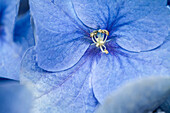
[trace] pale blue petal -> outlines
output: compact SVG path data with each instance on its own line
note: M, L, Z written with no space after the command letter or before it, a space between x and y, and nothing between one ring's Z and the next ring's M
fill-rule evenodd
M149 77L151 78L147 78L135 81L127 84L115 91L111 93L111 95L107 97L107 98L104 102L104 104L100 106L97 113L139 113L147 113L153 111L164 101L165 101L170 94L170 77Z
M102 103L103 103L104 98L114 90L118 88L126 82L132 79L139 78L144 76L148 76L155 75L153 76L166 75L170 75L170 63L169 65L170 59L170 45L169 47L170 42L168 41L160 47L154 50L153 50L146 52L133 53L125 50L119 46L116 47L116 46L112 48L112 45L117 44L109 42L111 43L110 48L109 46L107 50L111 53L106 55L105 54L101 55L101 58L96 61L96 64L95 69L92 70L93 77L92 79L93 89L95 96L101 104Z
M93 93L91 83L91 76L90 72L91 68L90 69L91 62L86 59L82 59L83 62L80 62L75 66L68 70L59 72L58 73L48 72L43 70L37 66L36 59L36 54L35 50L31 47L26 53L23 59L21 69L21 82L22 84L26 84L27 86L32 92L35 100L34 101L33 107L31 113L93 113L96 108L98 104L98 102L94 96Z
M72 0L72 4L74 9L77 16L82 22L85 25L91 27L89 28L97 29L101 28L106 29L109 24L110 24L109 21L113 21L109 18L113 18L112 19L115 17L116 17L117 10L118 10L117 6L118 4L116 0L85 0L81 1L77 0Z
M137 52L149 50L153 49L159 46L164 43L165 39L168 35L168 33L170 30L170 11L168 8L164 7L156 7L156 9L151 13L147 16L137 20L129 24L123 25L125 26L118 27L116 31L114 32L113 30L113 34L115 35L121 36L121 37L117 39L117 43L122 47L128 50ZM121 21L120 24L121 26ZM119 26L118 24L117 26Z
M88 39L86 39L89 35L87 28L86 28L79 22L78 22L71 6L70 2L65 2L57 5L52 2L49 0L41 1L43 0L30 0L30 3L31 13L34 19L35 26L36 30L36 34L37 46L36 44L37 57L38 65L42 68L48 71L57 71L64 70L71 67L77 63L83 55L84 53L87 49L89 45Z
M95 29L104 28L110 31L111 31L112 27L120 20L123 18L126 22L131 21L135 19L136 20L140 18L142 18L150 13L154 7L161 6L166 6L166 0L153 0L155 1L142 0L138 1L138 0L97 0L82 0L84 1L76 0L72 0L73 4L73 9L74 7L78 18L84 23L84 25L91 27ZM57 0L53 0L56 1L56 5L58 3Z

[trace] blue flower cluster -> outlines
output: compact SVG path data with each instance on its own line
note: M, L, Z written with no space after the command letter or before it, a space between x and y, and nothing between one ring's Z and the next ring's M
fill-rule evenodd
M29 5L26 6L27 0L0 0L0 77L17 80L31 91L33 98L31 113L135 113L152 112L157 108L169 111L170 106L165 108L160 106L163 102L168 103L166 100L170 94L170 22L170 10L167 6L167 0L29 0Z
M16 80L19 80L19 76L20 64L22 56L26 49L34 45L34 41L32 29L30 21L30 16L29 11L22 15L18 15L19 5L19 0L11 0L13 1L7 0L0 0L0 77L8 78Z

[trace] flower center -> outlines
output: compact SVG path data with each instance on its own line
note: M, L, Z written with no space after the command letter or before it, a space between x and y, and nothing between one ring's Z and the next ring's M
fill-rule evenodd
M100 48L100 49L103 53L108 54L109 52L107 50L105 45L104 45L106 41L109 34L110 33L106 30L104 30L98 29L100 30L96 30L91 33L90 32L90 37L91 37L93 42L95 42L91 45L94 45L95 43L96 47Z

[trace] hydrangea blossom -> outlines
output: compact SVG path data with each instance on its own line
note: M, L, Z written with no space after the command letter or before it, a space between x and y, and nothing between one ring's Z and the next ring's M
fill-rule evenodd
M35 113L57 113L93 113L99 104L102 104L105 97L125 83L130 80L134 80L141 77L153 75L169 75L169 62L170 60L168 34L170 25L169 24L170 11L166 6L166 0L156 0L152 1L144 0L139 1L137 0L97 0L86 0L82 1L78 0L50 0L30 0L31 13L33 17L36 30L36 37L37 43L35 48L30 48L26 53L23 59L21 69L21 82L26 85L32 90L35 100L32 112Z
M0 77L11 78L9 79L19 80L19 76L20 64L21 58L23 54L27 48L34 45L34 40L32 28L30 21L30 15L29 11L26 13L17 17L18 10L19 4L19 0L11 0L13 1L5 0L0 0ZM20 11L24 9L20 8ZM24 24L24 28L23 26Z
M16 51L17 50L17 46L13 43L13 32L15 19L17 14L18 10L19 1L17 0L11 0L13 1L7 0L0 0L0 76L2 77L14 79L19 79L19 69L20 57Z

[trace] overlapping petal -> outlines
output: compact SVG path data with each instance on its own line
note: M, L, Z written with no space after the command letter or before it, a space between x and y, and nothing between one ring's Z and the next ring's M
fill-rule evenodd
M93 89L95 96L101 104L102 103L103 103L104 98L112 91L118 88L126 82L133 79L138 78L145 76L149 76L153 75L157 76L162 75L170 75L170 70L169 72L170 64L167 62L170 62L169 58L170 54L169 41L163 45L155 50L154 50L147 52L132 53L125 50L119 46L115 49L116 48L113 48L108 51L112 52L108 55L102 55L101 57L96 63L95 69L92 70L92 76L93 74L92 81ZM113 45L113 43L110 44Z
M21 83L26 84L30 89L32 92L35 99L32 111L30 112L35 113L48 113L46 112L55 113L93 113L97 106L98 102L96 99L93 94L91 83L91 74L89 74L91 70L91 62L89 59L83 58L82 59L83 62L80 62L75 66L68 70L59 72L58 73L48 72L38 67L36 60L36 51L32 48L26 52L26 53L23 59L21 69Z
M170 16L170 12L168 8L165 7L167 6L162 7L158 6L160 7L154 7L154 8L150 13L149 15L130 23L124 25L117 28L118 29L114 32L112 33L122 37L117 39L117 43L122 47L128 50L137 52L150 50L156 48L162 44L163 44L166 39L166 36L167 38L170 27L170 19L169 21ZM126 20L125 21L126 23Z
M102 29L100 28L107 29L110 33L110 38L117 36L117 43L124 48L133 51L144 51L148 50L153 49L159 46L165 41L165 37L167 37L170 26L170 21L169 20L170 16L170 12L166 6L166 0L156 0L152 1L144 0L139 1L135 0L122 0L118 1L114 0L97 0L99 1L93 0L89 1L89 0L80 1L76 0L73 0L73 5L77 14L77 15L82 22L86 25L96 29Z
M42 68L49 71L54 71L63 70L71 67L77 63L83 55L84 53L87 49L89 45L90 44L84 41L89 39L85 36L89 36L89 33L87 29L79 22L78 22L74 13L70 2L61 2L61 4L57 4L57 5L52 2L48 0L43 1L41 0L30 0L31 12L33 16L35 24L37 36L37 46L36 44L37 57L38 65Z
M77 15L82 22L86 25L95 29L104 28L110 31L113 26L121 19L123 18L126 22L139 19L140 18L144 18L142 17L146 16L152 11L153 7L161 6L165 6L166 4L166 0L156 0L152 1L144 0L139 1L137 0L97 0L85 0L81 1L77 0L72 0L73 8L74 8Z

